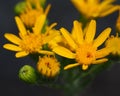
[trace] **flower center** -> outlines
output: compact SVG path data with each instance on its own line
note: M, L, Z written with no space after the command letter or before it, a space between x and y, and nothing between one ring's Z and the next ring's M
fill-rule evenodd
M76 60L79 64L83 64L88 65L92 63L96 58L95 59L96 47L95 49L92 45L88 44L82 44L84 45L80 45L78 49L76 51Z
M43 36L41 35L36 34L32 33L29 33L22 38L23 39L20 44L20 47L25 51L29 53L34 53L38 52L38 50L42 49L43 41Z

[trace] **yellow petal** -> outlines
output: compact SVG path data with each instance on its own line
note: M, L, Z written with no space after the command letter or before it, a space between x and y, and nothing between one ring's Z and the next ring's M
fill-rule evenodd
M74 63L76 64L70 64L64 67L64 71L65 70L75 67L81 65L78 63Z
M24 51L19 51L21 52L17 52L15 56L17 57L15 58L18 58L23 57L28 55L30 53L28 53Z
M54 53L50 51L42 50L38 51L38 53L42 54L53 55L54 55Z
M100 16L103 17L112 13L118 10L120 8L117 6L110 6L112 7L107 10L102 12L101 12Z
M74 49L78 48L77 47L76 43L75 43L70 34L65 28L61 28L60 30L62 34L66 40L69 45Z
M19 30L22 35L26 35L27 34L26 29L23 23L20 18L16 16L15 19Z
M105 11L110 9L110 6L112 6L112 3L116 0L105 0L104 2L100 3L99 7L99 11L104 12L105 12ZM113 6L115 7L114 4ZM101 14L100 13L100 15L101 15Z
M93 6L99 2L99 0L87 0L88 5L92 5L90 6L94 5Z
M102 58L110 54L111 50L113 49L111 48L103 48L101 49L96 51L96 58Z
M4 35L6 39L7 39L13 43L19 45L19 42L22 40L16 36L16 35L8 33L4 33L6 34Z
M87 7L86 9L86 4L85 0L79 0L81 1L77 0L71 0L71 1L73 4L77 9L78 10L81 12L82 10L82 12L86 11Z
M111 31L111 28L106 28L94 41L93 46L97 48L99 46L107 39Z
M47 8L45 10L45 14L47 15L51 7L51 4L48 4Z
M58 47L53 48L53 52L54 52L59 55L67 58L74 59L75 58L75 54L73 53L69 50L61 46L56 46Z
M15 45L11 44L6 44L2 46L4 47L3 48L13 51L20 51L23 50L19 47Z
M104 10L105 8L106 7L112 4L109 3L112 3L116 0L105 0L104 2L100 3L99 8L100 10ZM98 0L96 0L96 1L97 1Z
M44 14L43 14L39 16L36 21L35 26L33 29L34 33L36 34L40 34L44 25L46 19L46 15Z
M84 64L83 63L82 68L83 70L87 70L88 69L88 65Z
M43 43L44 41L44 44L49 42L53 40L54 40L55 37L59 35L55 33L53 35L53 33L45 37ZM56 32L55 30L54 32Z
M91 20L90 24L89 24L87 29L86 32L85 36L85 40L87 43L91 43L93 40L95 35L96 29L96 21L95 20Z
M54 29L51 28L55 27L57 25L57 23L54 23L49 26L46 31L45 34L50 34L51 32L50 31L54 31ZM52 29L52 30L51 29Z
M92 64L100 64L105 62L109 60L106 58L102 58L104 59L100 59L93 62Z
M45 37L43 41L44 44L48 43L53 40L51 39L54 39L55 35L52 35Z
M83 34L81 22L80 24L79 22L75 20L74 22L74 26L72 32L72 36L76 39L79 44L82 44L83 42Z

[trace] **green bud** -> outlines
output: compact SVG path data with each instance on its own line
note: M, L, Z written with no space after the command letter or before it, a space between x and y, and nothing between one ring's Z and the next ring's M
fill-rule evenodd
M45 7L46 1L47 0L40 0L40 3L43 8Z
M28 83L35 84L37 81L37 75L36 71L32 66L28 65L24 65L19 71L19 78L25 82Z
M25 10L26 4L23 0L22 2L17 3L15 7L14 8L15 13L18 15L20 14Z

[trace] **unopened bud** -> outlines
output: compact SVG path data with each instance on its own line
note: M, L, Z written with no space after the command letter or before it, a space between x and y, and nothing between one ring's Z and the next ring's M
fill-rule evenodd
M19 78L27 83L29 83L33 84L37 82L37 75L35 70L32 66L28 65L25 65L20 69L19 74Z
M25 9L26 5L26 3L22 1L23 2L20 2L17 4L16 5L14 8L15 13L18 15L22 13Z

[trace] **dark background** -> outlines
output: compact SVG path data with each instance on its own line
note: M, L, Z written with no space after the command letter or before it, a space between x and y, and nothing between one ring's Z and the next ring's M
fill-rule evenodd
M30 60L29 57L22 58L18 59L15 58L15 53L4 49L2 48L3 44L7 43L8 41L3 37L4 33L9 32L16 34L17 34L18 31L14 20L15 13L14 15L14 5L20 1L22 0L1 0L0 5L0 96L62 96L62 91L60 90L47 88L39 86L30 85L26 84L19 80L18 75L19 68L25 64L33 64L33 61ZM110 70L106 70L97 75L95 79L89 87L83 92L81 96L120 96L120 64L114 64L111 68ZM59 29L60 27L64 27L68 29L69 30L71 30L73 20L77 19L78 21L79 15L78 11L74 8L70 1L71 0L47 0L49 1L47 2L52 4L52 7L49 13L48 17L50 21L50 23L57 22L58 24L56 28ZM114 35L114 28L116 17L118 14L117 12L113 13L113 14L100 19L97 22L97 31L99 32L103 30L105 28L109 26L113 28L112 32ZM117 5L119 3L120 5L120 1L118 0L117 1Z

